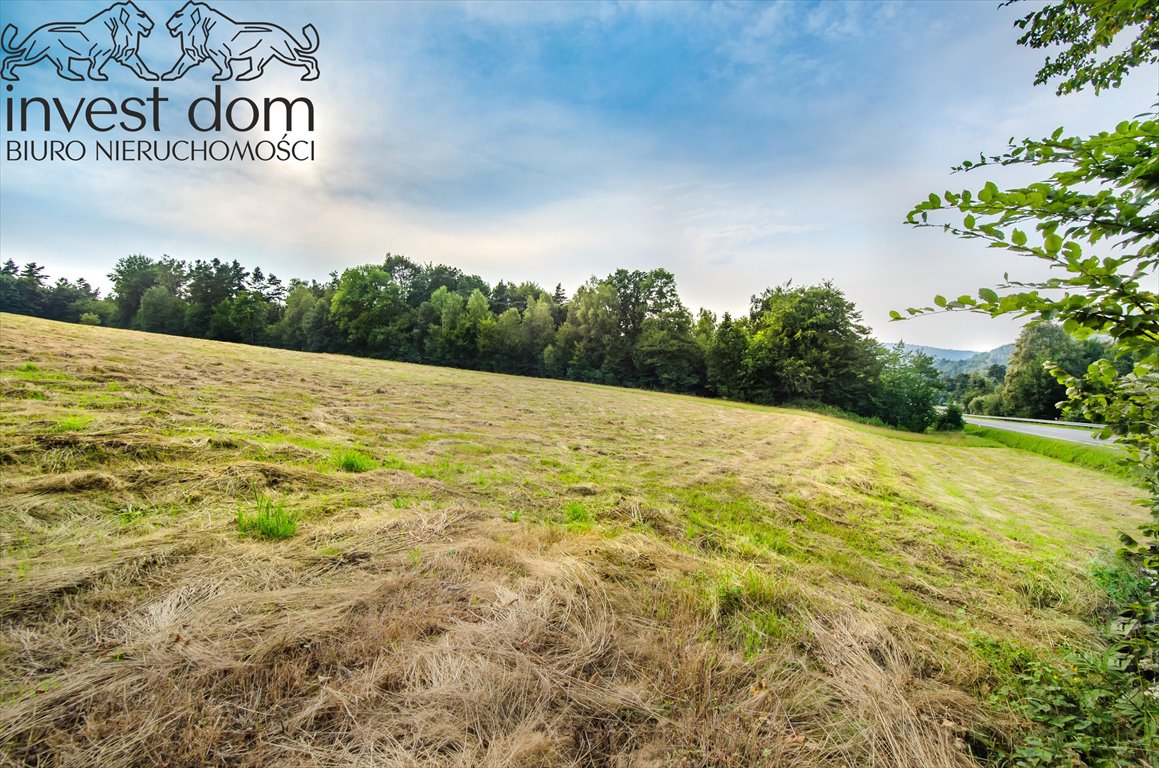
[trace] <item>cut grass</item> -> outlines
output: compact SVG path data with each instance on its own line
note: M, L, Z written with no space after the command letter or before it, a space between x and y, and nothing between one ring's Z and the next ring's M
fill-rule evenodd
M255 535L266 540L278 540L292 538L297 530L298 519L295 513L285 508L284 502L273 500L263 495L256 498L251 512L239 506L236 518L238 531L245 534Z
M1131 478L1130 468L1123 462L1124 456L1122 452L1113 448L1106 448L1036 436L1005 430L966 424L965 431L969 434L1007 446L1037 454L1068 463L1125 478Z
M37 371L0 370L4 393L34 385L46 398L3 397L0 406L0 763L24 765L257 765L514 766L717 765L888 768L976 768L972 734L1011 735L1020 724L986 704L984 692L1009 674L986 648L1038 654L1093 643L1090 621L1106 608L1101 588L1130 589L1116 574L1090 576L1090 559L1144 519L1129 483L969 435L912 435L808 413L593 386L283 351L63 324L3 315L0 360L36 360ZM274 546L262 541L256 518L278 509L309 524ZM338 445L380 459L376 472L335 471ZM91 416L100 429L54 430L69 416ZM109 381L117 381L119 408L108 403Z

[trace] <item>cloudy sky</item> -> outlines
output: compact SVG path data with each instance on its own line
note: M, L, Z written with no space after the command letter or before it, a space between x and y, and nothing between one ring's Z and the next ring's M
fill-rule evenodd
M307 97L316 107L316 130L291 136L316 142L314 163L113 163L91 159L96 138L171 140L190 137L184 105L214 91L209 63L159 87L167 102L160 132L94 134L53 121L53 132L4 128L0 178L0 258L43 263L51 276L86 277L107 287L106 272L124 254L235 259L284 277L316 278L393 253L454 265L490 280L527 280L567 289L617 268L670 268L689 307L742 312L752 294L790 279L800 285L831 278L860 308L879 339L983 350L1014 339L1016 324L960 314L890 324L888 311L995 284L1007 270L1013 278L1041 275L1035 264L901 223L911 206L930 192L1032 177L951 175L950 165L1003 147L1010 137L1099 130L1147 109L1155 99L1157 71L1137 72L1118 92L1055 97L1052 88L1031 85L1044 54L1017 46L1013 21L1028 8L997 8L997 2L551 3L273 2L218 1L211 5L238 21L276 21L299 37L307 22L319 30L319 80L299 82L304 70L273 62L259 81L225 83L224 98ZM148 96L153 86L112 62L107 83L66 83L47 61L20 69L6 99L58 97L70 113L80 98ZM88 0L3 0L0 23L17 25L16 43L41 23L84 20L105 6ZM180 0L135 0L157 25L139 52L153 71L166 72L181 52L164 27ZM9 141L83 140L91 149L80 163L11 160ZM209 138L281 139L260 131Z

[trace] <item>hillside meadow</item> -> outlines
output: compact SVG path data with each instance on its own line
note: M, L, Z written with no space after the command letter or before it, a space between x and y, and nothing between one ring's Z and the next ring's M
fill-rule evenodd
M0 764L47 766L776 766L944 768L978 766L987 742L1016 734L1024 724L986 701L1003 656L1096 642L1092 621L1103 606L1089 571L1106 546L1145 518L1125 480L962 435L914 436L800 412L630 390L192 340L2 315L0 324Z

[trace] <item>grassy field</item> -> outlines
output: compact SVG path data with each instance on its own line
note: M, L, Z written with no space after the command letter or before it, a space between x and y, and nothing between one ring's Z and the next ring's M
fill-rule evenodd
M1069 463L1127 478L1131 478L1131 469L1123 462L1125 455L1122 450L1109 446L1095 446L1019 433L1013 431L967 424L964 430L969 434L1000 444L1043 455Z
M0 762L25 765L178 766L802 766L924 768L977 765L970 748L1019 728L1013 717L984 705L994 654L1091 643L1100 596L1089 575L1092 558L1145 515L1130 503L1140 492L1120 479L965 436L916 436L809 414L611 388L290 352L71 325L0 316Z

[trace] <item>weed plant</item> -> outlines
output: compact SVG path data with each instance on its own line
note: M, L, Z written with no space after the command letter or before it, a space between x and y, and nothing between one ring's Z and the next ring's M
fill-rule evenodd
M290 539L297 531L297 515L291 510L287 510L283 502L273 500L263 494L255 499L253 511L248 511L239 507L237 513L237 524L239 532L244 534L255 535L268 540Z

